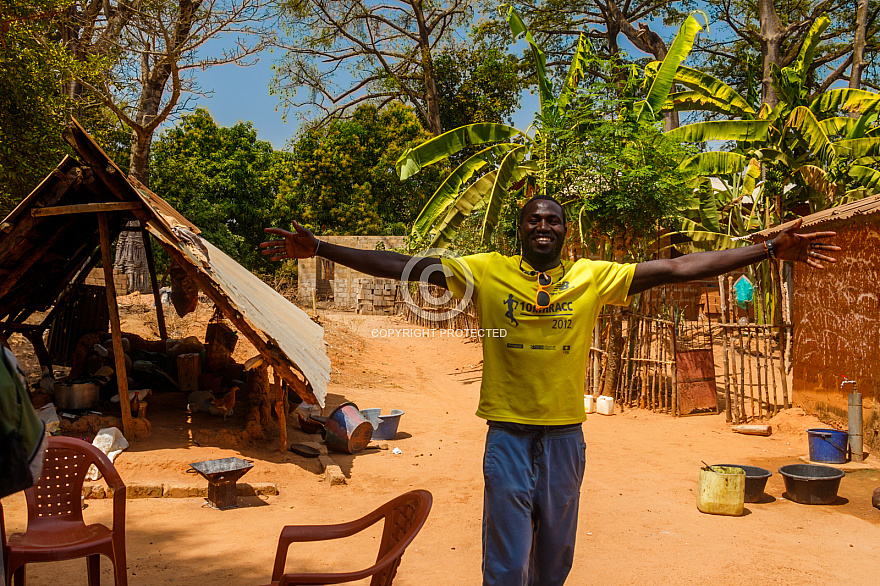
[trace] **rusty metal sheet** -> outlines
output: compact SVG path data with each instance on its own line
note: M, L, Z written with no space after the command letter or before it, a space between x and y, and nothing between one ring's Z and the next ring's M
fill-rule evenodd
M678 401L679 414L686 415L699 411L717 413L718 411L715 384L715 371L712 350L708 349L697 349L699 350L677 351L675 356L677 371Z
M880 194L879 194L820 211L802 218L802 228L814 226L827 221L848 219L858 215L866 215L880 212ZM784 229L794 224L798 220L793 220L786 223L779 225L749 235L741 239L760 242L771 238Z
M185 254L185 258L198 268L202 275L210 279L250 324L263 333L306 377L319 404L323 407L330 376L330 361L325 349L323 339L323 328L310 319L308 315L209 242L190 232L183 226L177 225L172 218L158 214L156 218L147 223L147 230L154 236L175 247Z

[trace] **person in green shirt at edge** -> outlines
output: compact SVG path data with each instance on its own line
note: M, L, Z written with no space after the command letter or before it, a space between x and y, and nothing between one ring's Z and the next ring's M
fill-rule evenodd
M585 418L583 394L589 338L603 304L627 305L631 296L656 286L709 278L770 258L801 262L821 270L823 262L836 262L830 254L841 249L820 240L836 236L834 232L797 233L800 221L767 242L729 250L694 253L675 258L625 264L585 259L570 261L560 258L567 231L564 209L553 197L538 195L521 208L518 232L523 255L479 254L456 258L413 257L389 251L359 250L320 241L308 230L293 221L295 233L272 227L264 231L282 238L261 243L261 248L273 261L319 256L375 277L426 282L449 289L457 297L469 297L476 305L483 337L484 366L477 415L489 422L484 459L483 562L483 585L563 585L573 561L580 488L585 468L586 450L581 425Z

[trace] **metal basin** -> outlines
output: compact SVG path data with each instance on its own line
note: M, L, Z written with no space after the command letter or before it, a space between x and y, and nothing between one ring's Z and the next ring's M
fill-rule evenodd
M99 386L95 383L77 383L69 385L67 384L56 383L54 387L54 403L57 409L66 410L77 410L90 409L94 408L97 403L99 394Z

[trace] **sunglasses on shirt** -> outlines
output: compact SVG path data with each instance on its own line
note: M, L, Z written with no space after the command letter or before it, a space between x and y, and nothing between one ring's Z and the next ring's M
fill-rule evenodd
M550 306L550 296L549 289L553 282L551 276L544 272L539 272L538 274L536 300L535 307L537 309L542 309Z

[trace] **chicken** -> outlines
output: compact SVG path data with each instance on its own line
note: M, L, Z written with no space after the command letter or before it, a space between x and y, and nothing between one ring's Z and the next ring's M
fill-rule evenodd
M225 421L227 415L232 415L235 402L235 397L238 386L232 386L230 390L222 397L218 399L216 398L211 400L212 406L218 410L223 416Z

